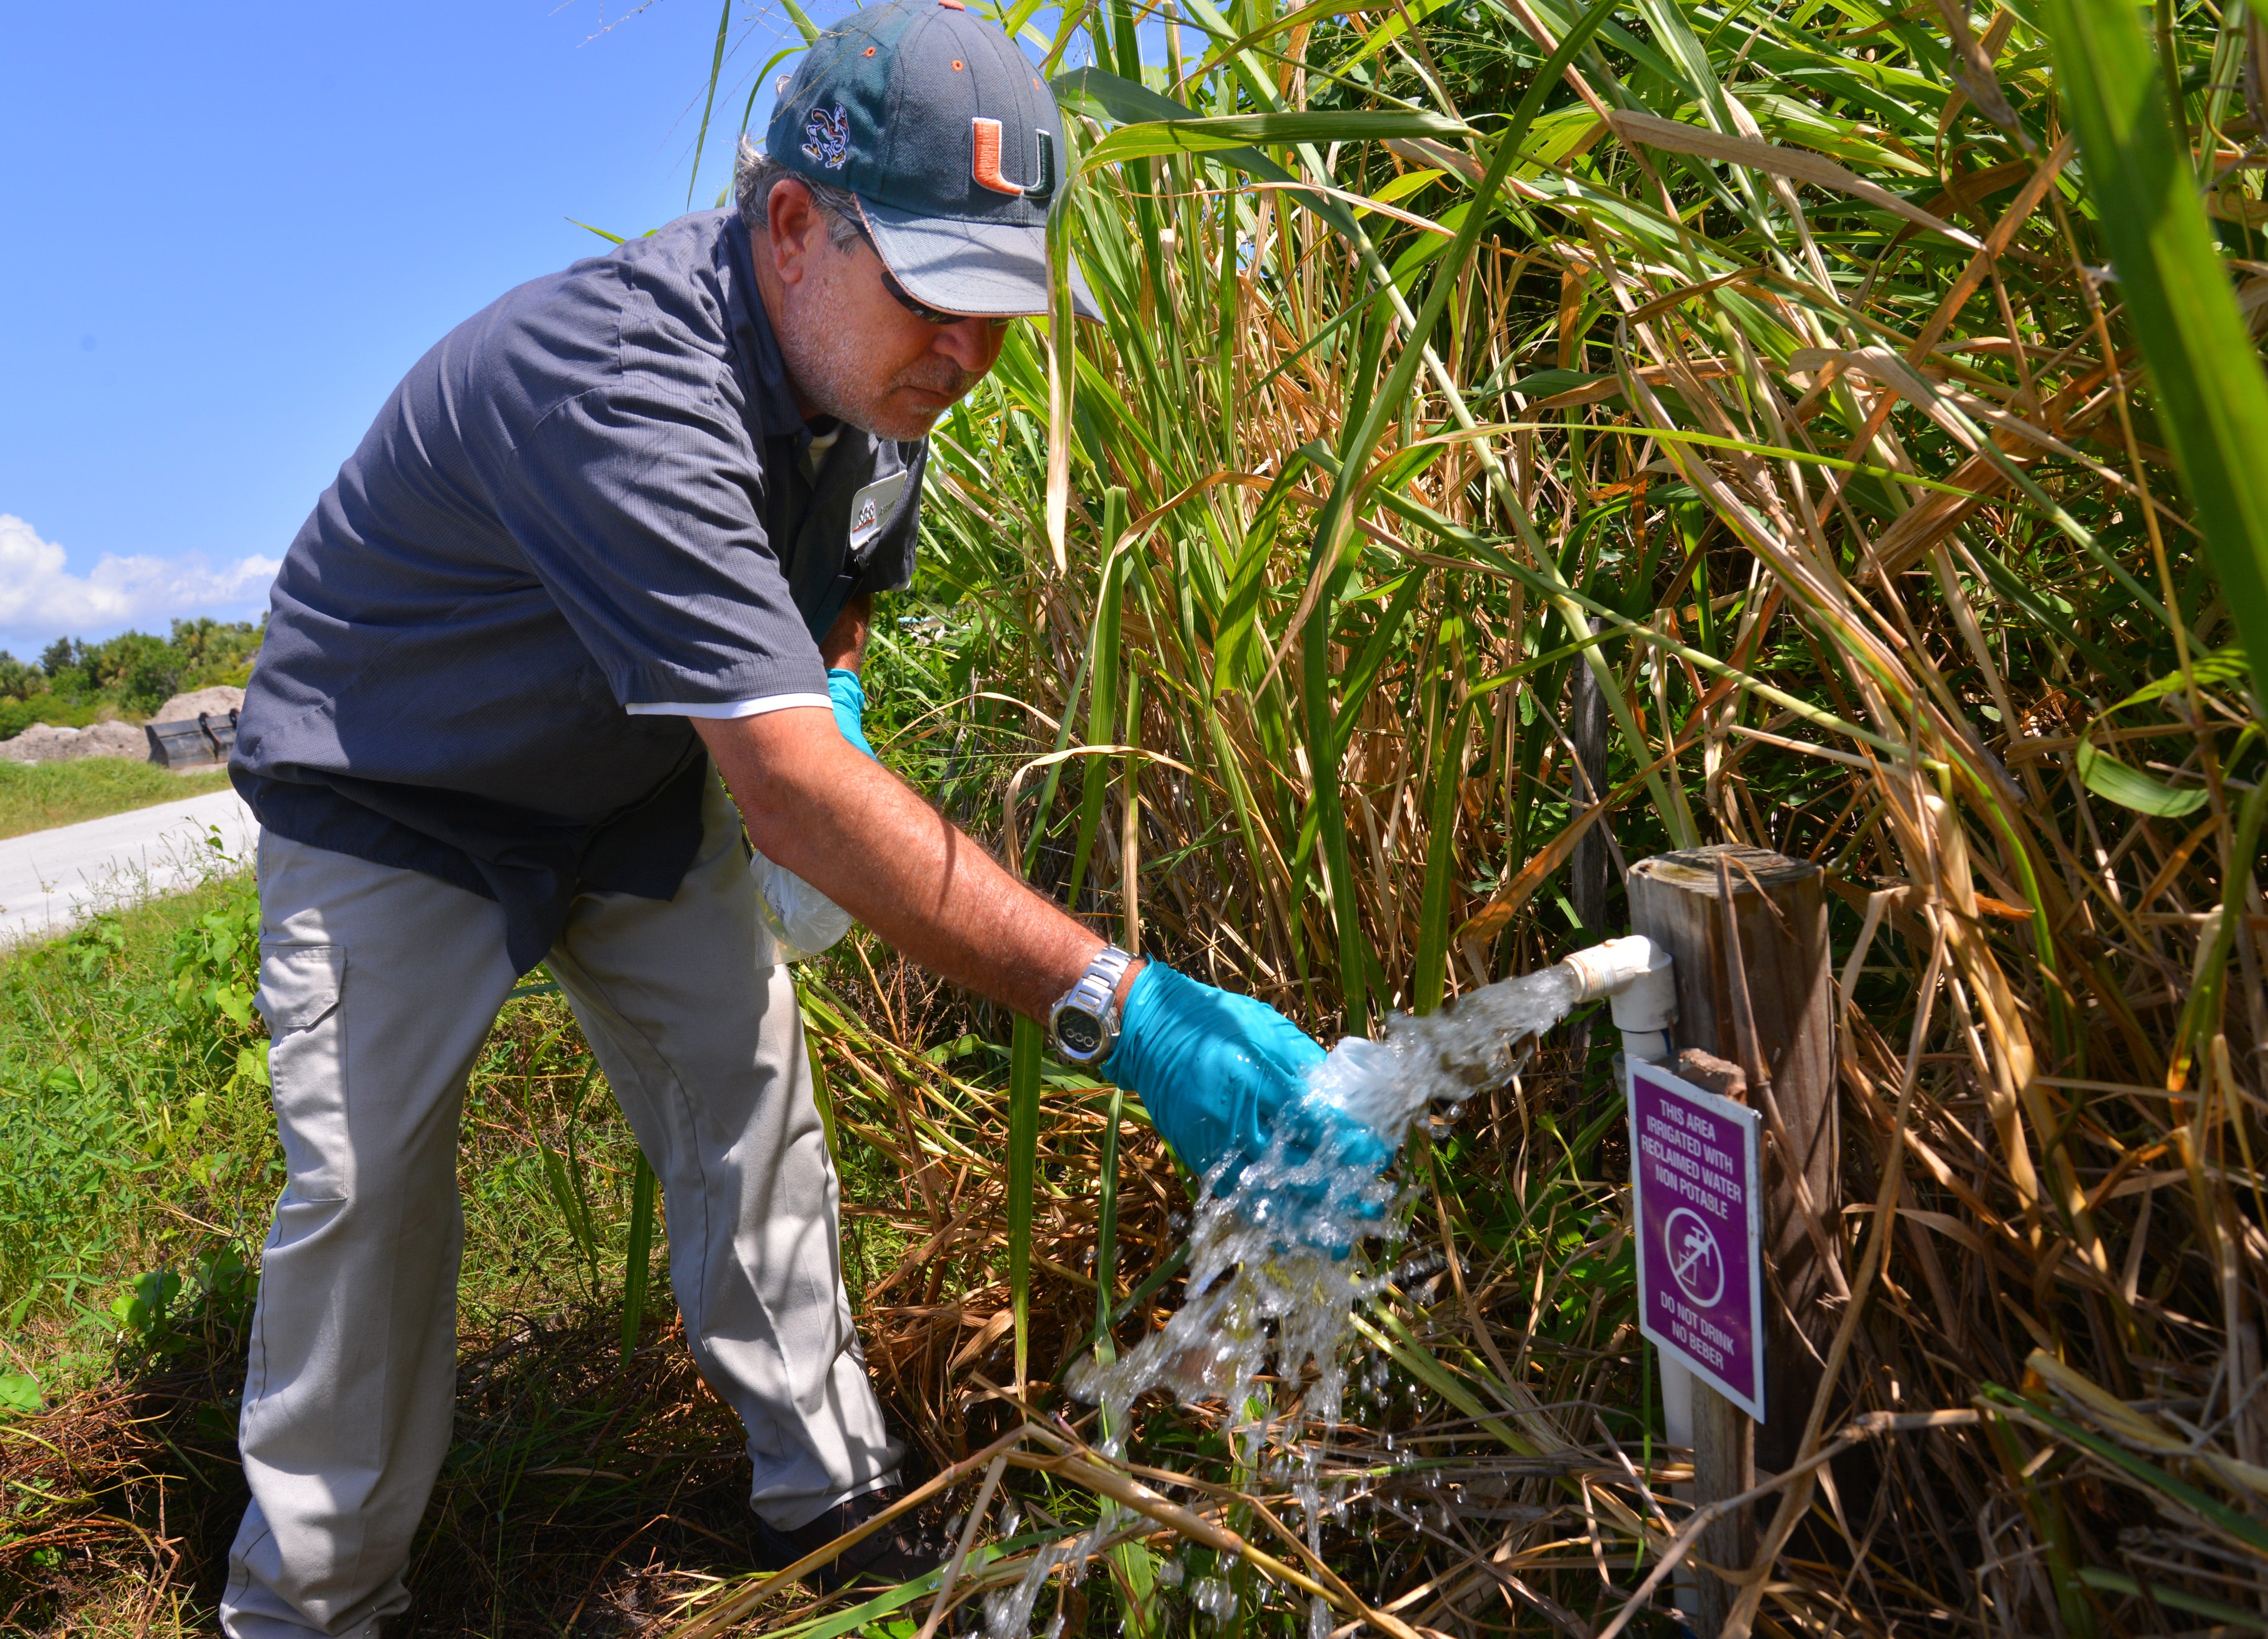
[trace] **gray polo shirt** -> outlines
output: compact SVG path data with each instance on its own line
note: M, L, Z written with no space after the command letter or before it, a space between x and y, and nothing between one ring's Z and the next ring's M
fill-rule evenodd
M911 580L925 447L801 421L757 292L747 233L733 212L711 210L518 288L454 329L404 378L291 546L275 584L266 638L248 687L231 772L264 824L298 840L438 875L504 904L512 953L523 971L541 959L578 888L672 897L697 844L705 758L687 720L828 703L816 643L853 594L901 588Z

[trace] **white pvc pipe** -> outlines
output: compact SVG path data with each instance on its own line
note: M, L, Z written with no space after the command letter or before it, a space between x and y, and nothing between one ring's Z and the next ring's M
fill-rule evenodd
M1666 971L1668 957L1643 935L1631 935L1608 941L1569 956L1563 963L1577 978L1582 988L1579 1001L1617 995L1659 965Z
M1669 1030L1677 1013L1671 956L1644 935L1632 935L1609 941L1571 956L1562 963L1576 979L1579 1001L1607 997L1615 1024L1621 1033L1624 1062L1668 1063L1672 1057ZM1693 1377L1688 1369L1664 1351L1655 1350L1661 1381L1665 1436L1670 1445L1690 1450L1693 1443L1692 1407ZM1698 1615L1698 1587L1690 1571L1682 1569L1675 1575L1674 1600L1688 1617ZM1673 1487L1673 1491L1690 1504L1694 1500L1692 1485Z
M1579 1001L1608 997L1614 1023L1623 1034L1625 1056L1647 1062L1666 1062L1671 1054L1668 1030L1675 1018L1675 997L1669 955L1644 935L1632 935L1613 940L1573 954L1562 963L1577 980Z

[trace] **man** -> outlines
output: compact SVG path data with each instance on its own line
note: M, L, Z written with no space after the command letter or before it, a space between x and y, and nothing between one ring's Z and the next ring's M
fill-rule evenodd
M873 595L910 580L927 430L995 362L1006 321L1048 309L1044 224L1065 182L1058 111L1014 44L952 0L906 0L862 12L814 47L779 100L762 158L743 148L738 212L703 212L511 292L447 336L404 380L290 548L231 768L261 821L262 1008L288 1179L267 1244L240 1427L252 1502L233 1547L221 1622L236 1639L379 1634L410 1604L401 1569L449 1440L455 1361L456 1137L468 1071L515 979L548 961L665 1189L673 1285L698 1367L747 1425L759 1550L777 1562L824 1544L881 1506L901 1458L865 1374L839 1273L835 1179L813 1102L792 988L760 920L743 839L939 973L1050 1024L1057 1052L1134 1089L1192 1169L1256 1155L1320 1049L1273 1010L1128 956L1021 885L864 751L858 672ZM897 1578L927 1569L911 1540L879 1532L841 1570Z

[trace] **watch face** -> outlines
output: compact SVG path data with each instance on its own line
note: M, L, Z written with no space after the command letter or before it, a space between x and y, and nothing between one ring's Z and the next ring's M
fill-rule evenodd
M1059 1043L1066 1053L1080 1059L1092 1057L1101 1045L1103 1033L1101 1020L1094 1015L1081 1010L1064 1008L1056 1016L1056 1030Z

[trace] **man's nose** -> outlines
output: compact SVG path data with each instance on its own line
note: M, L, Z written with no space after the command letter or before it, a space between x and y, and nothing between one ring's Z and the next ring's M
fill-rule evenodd
M964 319L939 329L934 347L973 377L983 377L996 361L1005 336L1005 327L982 317Z

